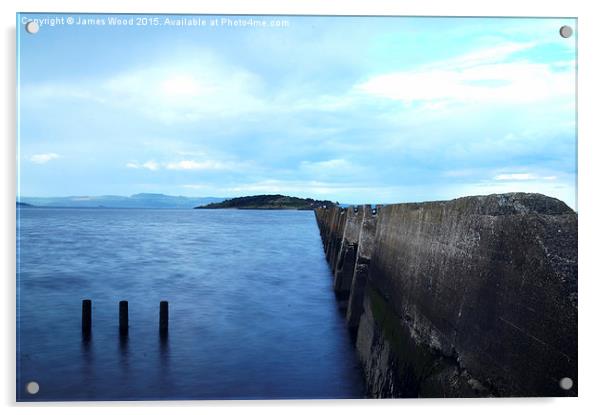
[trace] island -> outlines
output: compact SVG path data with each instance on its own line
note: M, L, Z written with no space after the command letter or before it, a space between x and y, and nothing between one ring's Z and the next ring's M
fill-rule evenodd
M331 207L336 206L336 203L324 200L316 200L309 198L301 198L277 194L275 195L260 195L240 197L229 199L223 201L195 207L195 209L251 209L274 210L313 210L319 207Z

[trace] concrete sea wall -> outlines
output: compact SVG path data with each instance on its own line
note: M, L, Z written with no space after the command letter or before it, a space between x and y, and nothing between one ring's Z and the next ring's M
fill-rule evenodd
M333 272L333 287L344 313L364 371L368 394L372 397L474 397L497 396L577 396L577 214L561 201L538 194L511 193L496 195L468 197L443 202L409 203L374 207L319 208L315 212L328 263ZM574 385L568 390L559 387L562 378L570 378Z

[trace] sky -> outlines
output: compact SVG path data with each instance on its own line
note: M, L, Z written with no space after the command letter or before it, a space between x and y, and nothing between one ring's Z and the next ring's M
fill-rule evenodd
M542 193L557 198L576 209L576 35L566 39L558 35L561 25L576 27L575 19L267 16L197 16L196 25L180 26L182 17L192 24L194 16L126 16L121 25L112 20L121 16L21 14L18 18L18 191L21 196L128 195L139 193L226 197L275 193L352 203L388 203L451 199L462 196L521 191ZM28 34L23 23L36 18L40 28L36 34Z

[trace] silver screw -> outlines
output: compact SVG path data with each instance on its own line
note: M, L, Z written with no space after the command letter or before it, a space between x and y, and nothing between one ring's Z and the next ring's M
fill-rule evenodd
M39 25L37 22L33 21L29 21L25 26L26 31L31 34L36 34L39 30Z
M573 383L572 379L568 377L563 377L559 382L560 387L564 390L569 390L573 387Z
M26 388L27 392L32 395L34 395L38 393L40 388L38 383L34 381L30 381L32 382L27 383Z
M565 25L561 27L559 31L560 35L564 38L568 38L572 36L573 32L573 29L569 26Z

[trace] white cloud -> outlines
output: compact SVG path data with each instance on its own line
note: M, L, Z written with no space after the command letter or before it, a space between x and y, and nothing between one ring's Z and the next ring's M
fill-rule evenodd
M58 154L54 153L45 153L43 154L35 154L30 157L30 161L37 164L44 164L52 160L56 159L60 157Z
M219 170L226 169L226 165L220 162L208 160L207 161L199 162L192 160L181 160L183 161L165 163L165 167L169 170Z
M227 64L211 54L190 51L196 55L195 59L184 62L176 61L170 64L129 71L114 76L101 83L98 94L107 98L113 105L141 113L148 117L169 124L180 122L192 122L204 119L213 119L217 117L231 117L254 113L263 110L266 104L261 92L263 81L259 76L241 67Z
M532 174L528 173L510 173L508 174L500 174L495 176L493 180L502 181L519 181L532 180L536 178L536 176Z
M189 160L184 160L168 162L157 162L153 160L150 160L144 163L132 162L125 163L127 168L138 169L147 169L152 171L156 171L161 169L172 170L235 170L243 165L230 162L224 162L212 160L201 161Z
M555 181L558 178L555 176L540 176L535 174L529 173L506 173L502 174L495 175L493 180L500 181L520 181L541 180Z
M247 119L251 121L274 118L279 115L313 111L331 112L354 111L364 108L379 108L378 113L382 115L396 107L381 107L381 99L396 101L407 106L421 104L413 110L440 112L455 103L520 104L546 101L554 97L568 97L567 103L574 102L574 61L545 64L526 61L504 61L513 54L532 48L536 44L508 42L495 47L478 50L453 58L418 67L411 70L377 74L337 94L308 94L302 85L293 84L272 94L268 93L262 77L241 66L232 65L205 51L196 51L192 60L175 59L169 63L126 71L92 84L80 83L65 88L59 85L45 84L26 89L31 93L47 92L40 98L53 99L59 97L96 101L167 124L237 119L237 123L227 126L231 130Z
M478 103L509 104L531 103L559 97L574 98L575 86L575 63L571 61L565 63L558 69L558 63L552 64L535 63L527 61L503 61L513 53L534 47L533 43L518 44L510 43L494 48L474 52L449 60L441 61L430 65L409 70L376 75L355 86L355 91L371 96L404 102L409 105L418 102L432 109L438 109L451 103L474 102Z
M207 152L195 150L197 151L189 150L179 150L181 151L176 151L177 154L181 156L197 156L202 157L206 156L206 153Z
M189 74L184 74L182 75L175 75L164 80L161 84L161 92L167 96L187 96L192 97L200 95L202 93L207 93L212 92L212 88L209 86L203 86L199 81Z
M159 168L159 164L154 161L150 160L152 161L148 161L142 165L142 167L151 170L158 170Z
M543 101L553 97L574 95L574 74L569 71L560 72L551 70L550 65L530 63L501 63L479 66L461 70L447 69L439 69L427 71L417 71L399 72L376 76L357 86L358 90L367 94L411 104L415 101L440 101L502 103L519 103ZM437 110L442 104L430 103Z
M141 164L136 162L130 162L126 163L126 167L136 169L142 169L142 168L154 171L158 170L160 166L158 163L153 160L150 160L146 162Z
M21 98L24 104L35 105L44 103L48 101L67 100L86 101L100 103L107 103L103 97L98 95L94 85L88 85L84 83L70 82L72 83L52 82L45 82L47 83L29 84L21 85Z
M48 82L26 85L21 88L21 99L25 105L37 105L65 100L95 103L142 115L148 118L168 124L183 122L193 122L206 119L227 118L265 111L267 103L263 89L263 81L261 77L243 67L224 62L215 55L206 51L188 50L187 59L180 58L143 68L128 70L93 82L87 81L75 81L68 84L57 82Z
M332 160L318 161L317 162L303 161L302 160L300 168L314 171L329 171L341 169L348 169L352 167L351 163L344 159L330 159Z
M487 63L499 62L505 59L514 53L532 48L537 44L533 42L520 43L512 42L508 42L495 47L491 47L474 51L436 64L438 66L445 66L457 68L463 68L480 65Z

